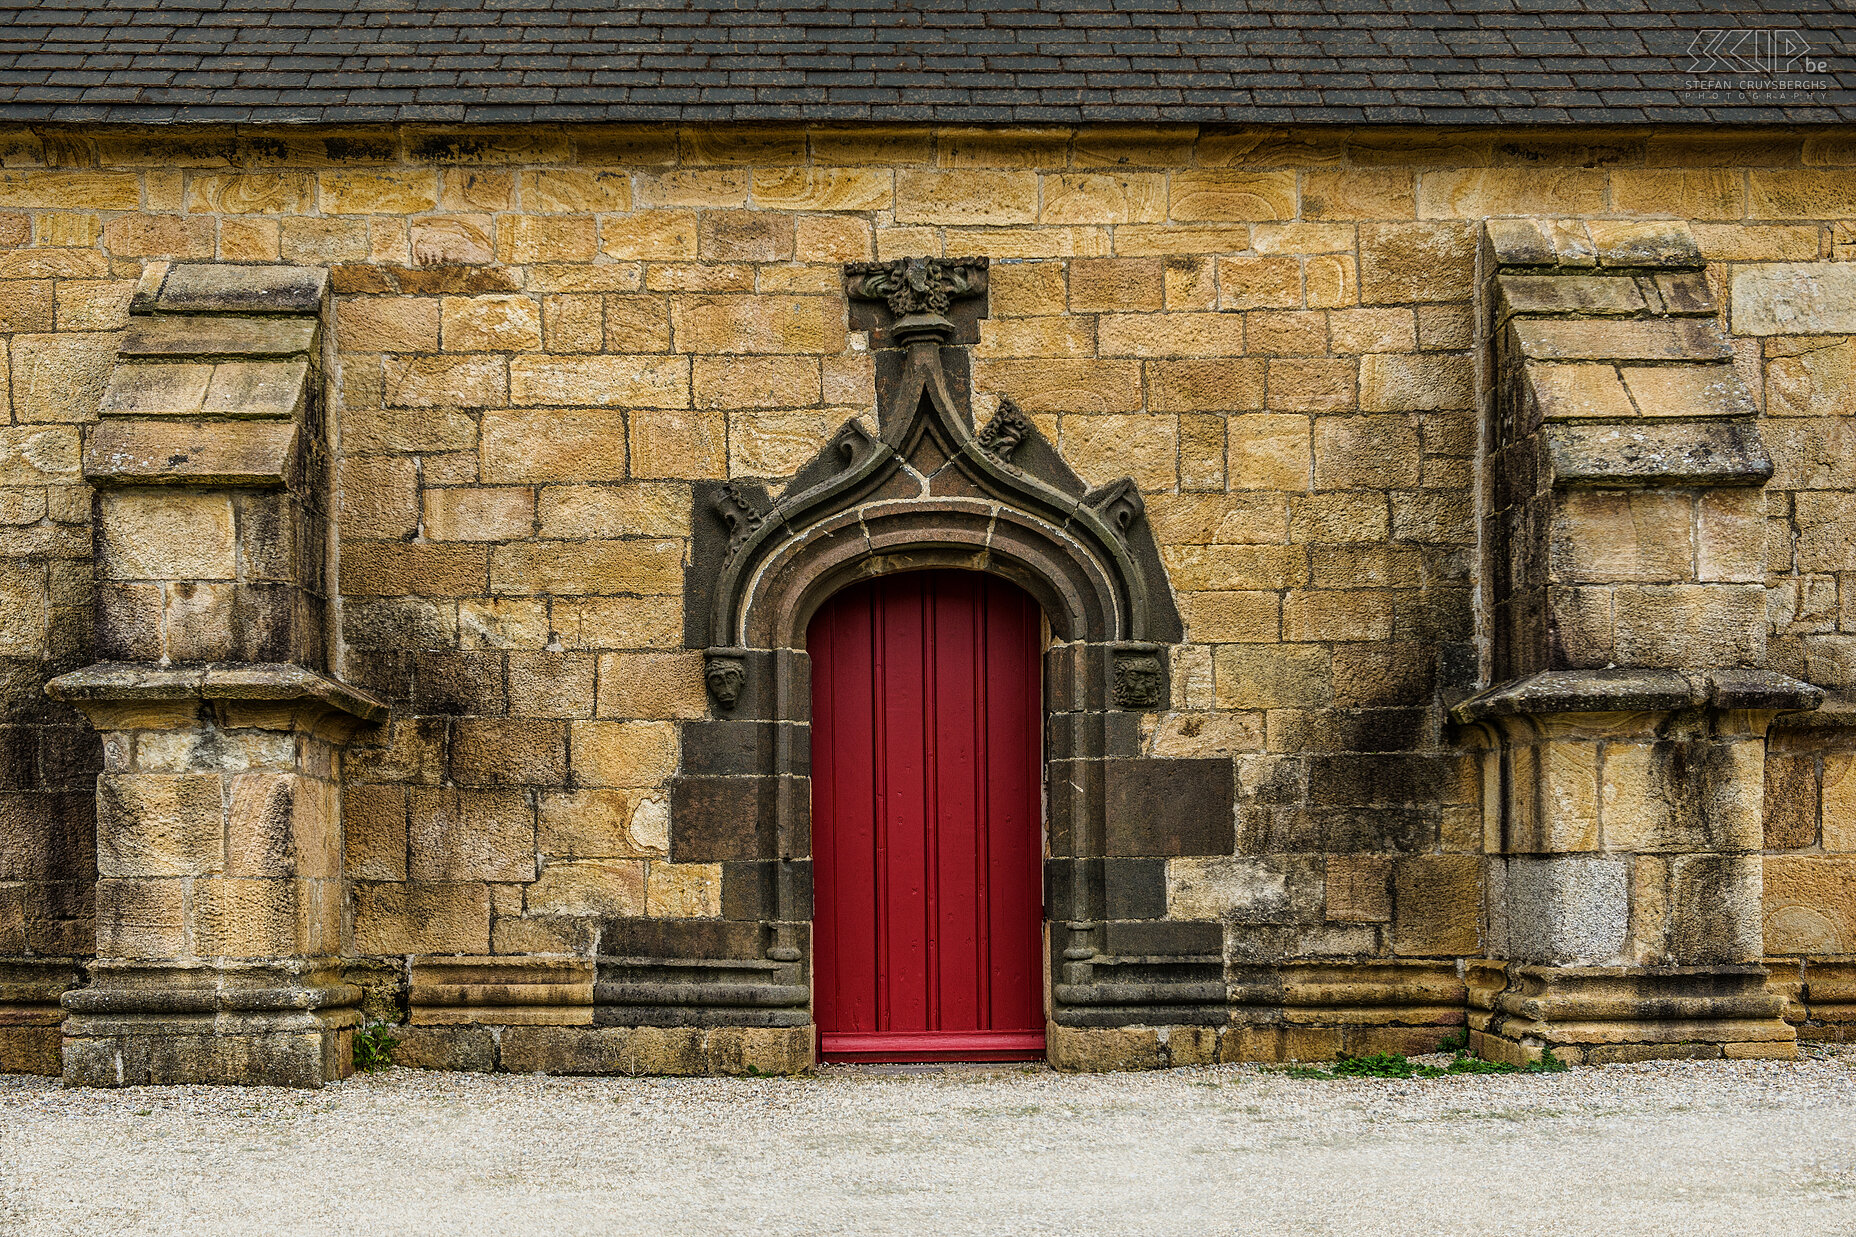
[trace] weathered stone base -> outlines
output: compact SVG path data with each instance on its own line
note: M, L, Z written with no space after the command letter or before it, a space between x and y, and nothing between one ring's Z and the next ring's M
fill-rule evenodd
M1784 1017L1794 1028L1800 1042L1831 1043L1856 1042L1856 960L1840 958L1769 961L1769 987L1785 1001Z
M811 1069L815 1060L813 1026L787 1027L610 1027L506 1025L395 1026L394 1063L415 1068L577 1075L664 1076L798 1074Z
M61 1033L57 1025L47 1026L0 1026L0 1074L25 1074L55 1076L61 1073Z
M1656 968L1563 968L1518 964L1471 964L1469 1021L1471 1050L1487 1059L1525 1065L1549 1052L1567 1064L1600 1064L1658 1059L1795 1058L1797 1034L1782 1016L1783 996L1768 988L1763 966Z
M1443 1040L1461 1032L1460 1019L1456 1025L1406 1026L1389 1025L1305 1026L1281 1024L1223 1026L1136 1026L1113 1028L1084 1028L1048 1025L1048 1059L1053 1068L1069 1072L1100 1072L1160 1069L1220 1063L1322 1061L1387 1052L1414 1054L1434 1051Z
M0 1073L54 1075L60 1073L61 1024L64 1014L59 1000L64 992L82 979L77 964L69 959L19 959L0 963Z
M115 960L95 964L93 985L64 994L63 1077L68 1086L112 1086L187 1083L316 1087L352 1074L354 1029L360 1026L359 989L343 982L328 961L294 959L275 962L170 964Z
M154 1020L71 1019L84 1033L66 1035L63 1042L63 1077L66 1085L103 1087L181 1084L260 1085L315 1088L352 1074L354 1014L350 1010L330 1015L297 1015L271 1020L271 1028L246 1032L220 1030L213 1018L191 1019L182 1027L173 1019L158 1027L136 1030Z

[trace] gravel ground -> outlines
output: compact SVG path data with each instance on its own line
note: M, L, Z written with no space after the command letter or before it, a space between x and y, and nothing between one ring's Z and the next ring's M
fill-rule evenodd
M388 1071L313 1093L213 1087L68 1091L49 1079L0 1078L0 1234L124 1234L956 1234L1856 1234L1856 1054L1791 1063L1668 1063L1575 1070L1560 1075L1340 1081L1296 1080L1262 1067L1211 1067L1132 1075L1060 1076L1039 1067L958 1067L937 1072L842 1066L802 1079L581 1079Z

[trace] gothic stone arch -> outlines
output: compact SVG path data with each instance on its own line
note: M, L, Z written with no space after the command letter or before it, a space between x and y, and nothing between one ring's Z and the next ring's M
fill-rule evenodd
M685 725L682 766L673 789L671 859L723 865L722 924L634 923L639 956L602 963L600 1020L611 1024L678 1021L797 1026L807 1022L811 890L807 622L828 596L861 577L942 566L992 572L1023 586L1044 608L1055 640L1046 660L1046 910L1054 952L1051 1012L1059 1028L1223 1022L1225 1014L1220 926L1165 920L1165 858L1233 851L1233 777L1229 760L1157 760L1141 755L1141 714L1168 706L1169 649L1184 633L1137 487L1127 478L1090 490L1007 396L982 430L972 429L969 345L986 310L986 260L916 259L845 267L854 327L869 331L876 362L876 427L848 420L778 495L742 479L696 486L695 547L685 586L687 643L705 649L711 716Z

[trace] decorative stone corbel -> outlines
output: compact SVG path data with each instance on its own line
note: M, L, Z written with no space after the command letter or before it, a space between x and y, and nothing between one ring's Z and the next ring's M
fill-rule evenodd
M747 685L748 650L741 648L711 648L704 653L705 681L710 698L719 712L729 713L735 710Z

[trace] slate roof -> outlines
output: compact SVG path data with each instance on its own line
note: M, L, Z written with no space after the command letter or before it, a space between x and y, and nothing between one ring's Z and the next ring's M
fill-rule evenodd
M578 0L0 0L0 120L147 123L822 121L1069 124L1079 122L1484 124L1799 123L1856 121L1856 0ZM1702 30L1794 32L1821 71L1794 63L1784 78L1818 88L1754 91L1720 88L1724 73L1698 74L1692 48ZM1773 44L1735 33L1719 50L1752 54Z

